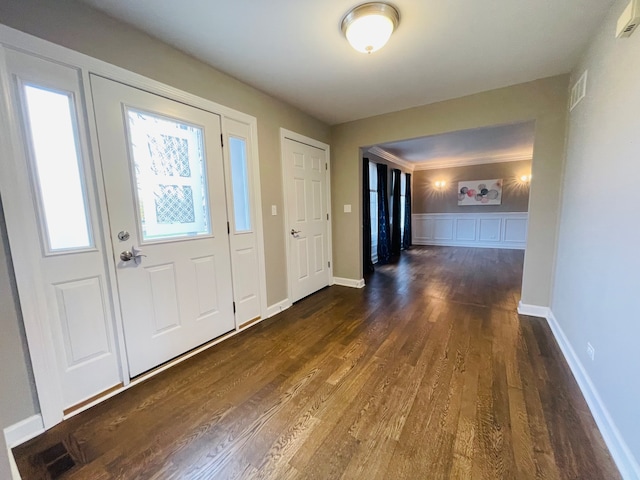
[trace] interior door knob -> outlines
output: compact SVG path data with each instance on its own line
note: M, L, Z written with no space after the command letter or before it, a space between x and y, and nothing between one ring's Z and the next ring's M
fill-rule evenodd
M293 237L294 235L294 237L298 234L302 232L300 231L295 230L292 228L290 232Z

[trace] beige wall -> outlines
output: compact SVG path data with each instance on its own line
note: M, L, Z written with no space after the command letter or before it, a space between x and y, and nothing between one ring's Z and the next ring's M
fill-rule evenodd
M640 234L639 209L636 201L640 175L640 121L637 108L640 104L640 32L636 31L630 38L616 40L614 34L617 19L627 5L629 0L617 0L582 60L571 75L574 83L586 69L588 73L587 95L570 114L557 259L552 306L554 315L630 452L635 458L635 474L628 472L627 478L640 478L640 415L638 411L640 396L640 325L638 311L640 256L638 245ZM593 362L587 355L587 342L596 349Z
M362 278L362 257L359 253L362 236L362 212L359 186L362 179L359 147L466 129L534 120L536 124L529 209L529 231L523 279L522 301L528 304L549 306L551 278L556 240L556 231L566 123L568 76L562 75L446 101L337 125L331 128L332 150L332 202L334 214L333 232L335 276L356 279ZM342 204L352 204L359 217L342 213Z
M258 129L264 228L266 256L267 288L267 304L271 305L287 298L284 228L282 215L271 216L271 205L277 205L279 213L283 211L283 202L279 130L282 127L329 144L329 127L316 119L225 74L161 42L74 0L4 0L0 5L0 22L6 25L83 53L254 116L258 119Z
M413 213L481 213L504 212L527 212L529 199L529 185L520 180L521 175L529 175L531 171L531 160L436 169L420 171L415 171L413 177L413 202L412 209ZM503 179L503 185L502 203L498 205L480 205L458 206L457 189L458 181L481 180L486 179ZM434 186L435 181L446 181L446 187L439 189Z
M4 217L0 201L0 366L0 419L0 436L3 428L29 417L39 412L39 408L35 394L34 381L29 358L16 288Z

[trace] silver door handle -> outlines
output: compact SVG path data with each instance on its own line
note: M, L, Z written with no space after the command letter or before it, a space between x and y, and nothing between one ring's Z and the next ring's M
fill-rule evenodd
M292 228L290 232L293 237L294 235L294 238L297 234L301 233L301 231L297 231Z
M123 251L120 255L120 259L124 262L128 262L132 260L138 265L141 261L141 257L146 257L146 255L142 254L142 251L134 246L132 246L132 249Z

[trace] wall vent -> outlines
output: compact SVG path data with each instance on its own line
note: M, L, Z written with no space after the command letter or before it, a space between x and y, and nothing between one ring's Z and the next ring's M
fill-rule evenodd
M570 110L573 110L578 104L586 95L587 77L587 71L585 71L574 85L571 90L570 101Z
M622 38L629 37L633 33L640 22L640 0L632 0L625 9L617 22L616 31L616 38Z

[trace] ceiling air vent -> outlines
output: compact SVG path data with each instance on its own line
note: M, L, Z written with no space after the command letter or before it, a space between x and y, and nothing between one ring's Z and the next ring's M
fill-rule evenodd
M577 104L586 96L587 74L586 69L585 71L574 85L571 90L570 103L570 110L573 110Z
M640 0L632 0L621 15L617 23L616 36L618 38L630 37L640 22Z

